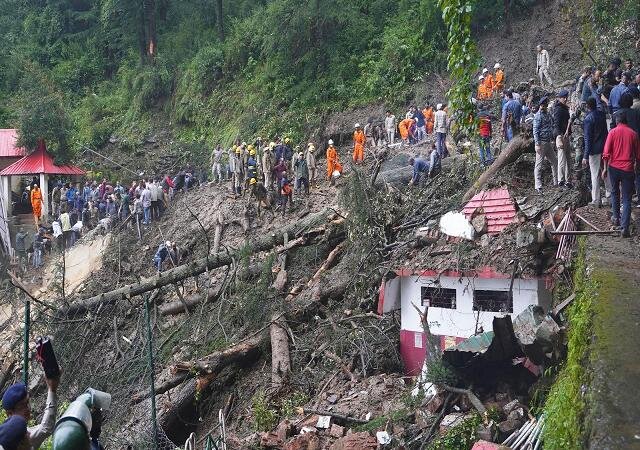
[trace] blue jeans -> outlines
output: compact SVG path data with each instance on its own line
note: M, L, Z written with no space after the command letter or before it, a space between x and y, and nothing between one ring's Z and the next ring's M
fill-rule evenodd
M621 221L619 222L624 231L629 229L631 213L631 200L633 192L635 176L633 172L629 172L611 167L608 167L609 177L611 185L611 189L612 219ZM620 213L620 194L622 197L622 217Z
M143 207L144 217L143 224L149 224L151 219L150 216L150 207Z
M491 137L480 137L479 144L479 156L481 163L486 164L493 159L490 148Z
M158 272L162 271L161 270L163 261L162 260L159 256L154 256L153 260L154 264L155 265Z
M513 130L511 126L507 126L505 130L505 137L507 142L510 142L513 138Z
M442 157L447 156L448 153L446 149L446 133L442 133L438 132L436 134L436 148L438 152Z

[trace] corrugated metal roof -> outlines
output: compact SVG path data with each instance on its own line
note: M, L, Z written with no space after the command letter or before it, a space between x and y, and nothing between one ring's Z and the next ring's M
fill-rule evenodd
M466 217L470 219L476 209L483 208L487 221L487 232L490 234L498 234L503 231L506 227L515 221L516 217L516 210L514 202L507 188L501 188L488 191L483 191L475 195L465 206L463 210Z
M85 171L76 166L70 165L55 165L53 158L46 150L45 144L41 141L35 151L12 164L0 172L0 176L27 175L39 174L42 173L56 175L84 175Z
M24 156L28 153L25 148L19 147L16 146L17 136L17 130L13 129L0 129L0 157L20 157Z
M494 338L494 331L488 331L477 335L474 335L468 338L454 346L446 350L449 351L458 351L462 352L483 353L487 351L492 342Z

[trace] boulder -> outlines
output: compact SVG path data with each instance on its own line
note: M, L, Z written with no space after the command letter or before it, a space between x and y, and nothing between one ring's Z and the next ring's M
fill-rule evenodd
M359 432L350 434L339 439L330 447L330 450L376 450L378 445L377 439L366 432Z
M306 433L297 436L291 439L284 444L283 450L320 450L321 446L320 439L316 433Z

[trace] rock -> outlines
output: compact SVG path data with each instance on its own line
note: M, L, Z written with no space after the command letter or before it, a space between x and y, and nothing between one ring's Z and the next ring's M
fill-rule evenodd
M490 245L492 240L492 236L488 234L483 234L480 239L480 246L485 248L489 246Z
M301 432L304 427L315 427L318 421L319 416L314 414L302 421L296 425L298 432Z
M440 431L445 432L449 429L458 425L464 421L466 414L461 412L456 412L448 414L444 417L440 424Z
M345 428L336 424L332 424L330 430L330 434L332 437L339 438L343 437L345 434Z
M283 450L320 450L321 448L320 439L316 433L307 433L296 436L284 444Z
M517 400L513 400L505 405L503 408L504 413L507 415L512 411L519 406L519 401Z
M472 225L475 231L477 236L480 235L484 235L487 231L488 224L487 223L486 215L482 213L483 214L478 214L474 216L471 220Z
M422 430L429 428L433 424L434 416L435 415L426 410L418 409L415 412L415 422L418 427Z
M478 426L477 431L477 437L482 440L491 442L495 440L495 437L497 433L497 427L494 421L490 421L489 424L485 425L482 424Z
M509 396L508 394L503 392L500 392L495 395L497 403L498 402L507 402L509 398Z
M284 443L278 436L275 432L261 433L260 442L260 446L264 448L281 448Z
M287 419L285 419L277 426L275 432L280 440L285 441L293 434L294 428L293 423Z
M508 447L504 447L498 444L490 442L486 440L481 440L477 442L476 442L472 448L472 450L496 450L505 449Z
M330 447L330 450L376 450L378 445L377 439L366 432L356 432L358 433L353 433L339 439Z
M498 424L498 429L503 437L507 437L517 429L519 429L522 425L522 421L510 419L508 419Z
M519 420L520 419L524 418L525 414L524 409L520 407L513 410L508 414L507 419Z
M339 397L335 394L332 394L327 397L327 402L331 404L335 404L337 402L338 398Z

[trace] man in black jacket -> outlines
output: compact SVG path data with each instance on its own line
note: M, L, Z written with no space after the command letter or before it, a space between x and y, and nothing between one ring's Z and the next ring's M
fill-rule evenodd
M558 168L558 185L571 187L570 180L569 164L570 158L570 128L569 124L570 116L569 109L567 105L568 91L564 89L558 93L553 113L553 118L555 141L557 150Z
M592 97L586 100L586 105L588 112L583 122L584 136L584 152L582 162L584 168L589 167L591 176L591 186L592 206L601 207L600 182L600 173L602 158L602 154L608 132L605 113L597 109L597 101Z

